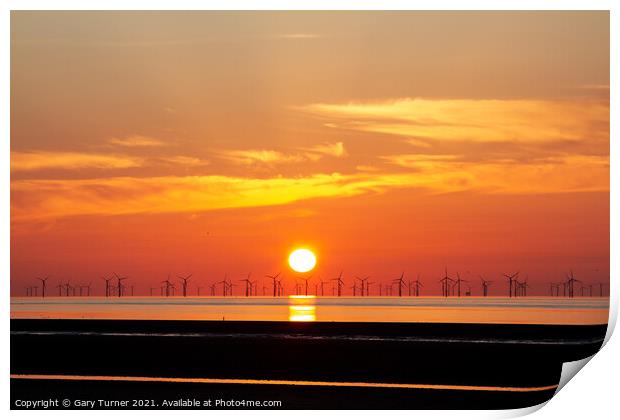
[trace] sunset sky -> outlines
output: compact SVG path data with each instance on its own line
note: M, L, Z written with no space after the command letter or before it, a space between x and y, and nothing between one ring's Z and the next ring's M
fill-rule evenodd
M532 294L547 294L549 281L559 281L570 268L584 282L609 282L609 14L605 12L238 12L12 12L11 29L11 292L20 296L37 276L52 274L51 288L60 280L94 285L96 294L104 293L100 276L120 272L143 294L171 275L191 273L204 288L227 275L242 280L250 270L262 282L265 274L283 271L290 288L296 277L286 267L287 254L299 245L315 250L318 260L315 277L333 278L342 270L348 286L356 275L386 282L405 272L405 279L421 275L423 294L438 294L444 267L472 282L472 294L480 294L478 274L494 281L491 295L508 293L500 273L519 270L528 275Z

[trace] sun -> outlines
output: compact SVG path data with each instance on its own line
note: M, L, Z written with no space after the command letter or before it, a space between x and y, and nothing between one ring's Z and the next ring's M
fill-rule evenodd
M303 273L307 272L311 270L315 267L316 263L316 258L315 254L311 251L307 249L300 248L293 251L289 256L289 264L292 269L297 272Z

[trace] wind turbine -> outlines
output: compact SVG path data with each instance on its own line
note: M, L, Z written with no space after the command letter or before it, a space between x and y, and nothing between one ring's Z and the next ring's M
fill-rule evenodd
M483 296L486 297L488 296L488 289L490 284L492 284L492 281L486 281L482 276L478 276L480 277L483 291Z
M402 272L400 277L396 279L393 280L393 283L398 283L398 289L399 297L402 297L402 288L405 283L403 279L404 275L404 272Z
M420 293L420 286L424 287L423 286L423 285L420 281L420 275L418 274L416 279L413 283L415 286L415 296L418 297L419 297Z
M234 290L234 285L232 280L231 279L227 279L226 285L229 295L229 296L233 296Z
M66 291L66 295L68 298L69 294L69 291L71 287L70 282L69 284L69 280L66 280L68 281L64 284Z
M62 283L58 283L56 287L58 288L58 293L59 293L58 295L59 297L62 296L62 290L63 286Z
M340 297L342 294L342 288L344 285L344 281L342 280L342 276L343 272L341 271L338 277L336 277L329 280L334 281L336 281L337 287L337 295Z
M104 276L100 277L105 281L105 296L108 297L109 297L110 293L110 282L113 278L114 277L110 277L108 278Z
M526 277L524 281L520 283L518 283L518 286L521 292L521 296L527 296L527 289L531 287L527 284L529 278L530 277L526 275Z
M174 288L174 286L172 282L170 282L170 274L168 274L168 276L166 280L161 283L165 285L165 293L166 297L169 297L171 288Z
M366 296L370 296L369 287L371 284L375 284L375 282L372 282L366 281Z
M321 277L318 278L320 278L321 292L321 296L324 296L324 285L330 282L326 281L323 281Z
M515 284L518 278L519 272L515 272L515 273L511 275L503 274L503 276L507 278L509 282L509 297L512 297L513 295L513 284ZM516 285L515 287L515 293L516 291Z
M246 283L245 296L247 297L251 295L251 292L252 284L250 280L251 272L250 272L247 277L247 278L239 280L241 281L239 282L244 282Z
M273 296L276 297L278 282L278 278L281 274L281 272L280 272L275 275L266 275L265 277L271 278L273 282Z
M308 293L308 283L310 279L311 279L313 275L311 274L310 276L306 277L298 277L298 279L303 280L304 280L305 288L305 294L307 297Z
M466 283L469 282L460 278L460 275L457 271L457 278L455 282L456 287L457 285L458 297L461 297L461 283L464 282Z
M455 281L449 277L447 271L447 267L445 267L445 274L443 278L438 281L443 284L442 285L442 292L444 297L448 297L449 296L450 288L450 282L451 282Z
M187 295L187 289L189 281L193 274L189 274L191 275L185 277L181 276L177 276L181 281L182 285L183 295L185 298Z
M46 286L47 280L48 280L50 276L49 275L43 278L41 277L37 277L37 279L41 281L42 285L42 298L45 298Z
M362 298L364 295L365 288L365 284L368 280L371 277L369 276L362 278L361 278L357 276L356 277L361 283L360 290Z
M357 288L356 282L355 281L351 287L352 291L353 291L353 295L354 297L356 296L356 292Z
M571 271L570 269L570 278L567 274L567 279L568 293L570 298L574 298L574 284L577 283L583 283L579 280L574 278L572 269Z
M222 289L224 298L227 294L228 286L227 278L227 274L225 274L224 279L214 284L214 286L217 284L222 284Z
M119 299L122 295L122 287L123 289L122 281L128 278L129 277L121 277L117 274L114 271L113 273L117 280L118 294Z

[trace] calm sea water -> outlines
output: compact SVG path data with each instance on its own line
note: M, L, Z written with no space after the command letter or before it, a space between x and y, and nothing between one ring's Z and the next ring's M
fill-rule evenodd
M125 319L148 320L206 320L285 321L394 322L492 323L497 324L558 324L579 325L606 324L608 319L609 298L576 298L572 299L531 297L513 298L453 297L449 298L437 297L400 298L394 297L334 297L291 296L278 298L268 297L237 298L233 297L133 297L113 298L89 297L11 298L11 318L20 319Z

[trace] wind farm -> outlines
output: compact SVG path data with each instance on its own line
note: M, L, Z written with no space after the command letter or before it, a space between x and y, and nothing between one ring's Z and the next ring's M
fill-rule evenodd
M532 293L529 276L518 270L509 275L504 273L479 275L480 285L470 284L457 270L451 271L445 265L442 273L439 269L429 281L439 286L433 291L425 287L420 274L416 275L415 280L407 279L403 270L396 279L388 274L371 282L371 276L346 275L344 270L325 281L318 267L296 276L290 266L261 275L253 281L251 271L234 283L226 272L221 280L195 278L193 274L177 276L176 283L169 273L164 281L149 284L148 290L126 293L126 286L122 283L130 276L100 276L103 290L98 290L91 282L72 285L69 281L58 283L58 297L39 294L34 283L22 298L12 298L11 317L17 319L32 317L36 318L145 319L270 321L294 321L299 318L293 308L300 307L307 312L304 321L346 322L411 322L550 324L574 323L579 324L605 323L610 299L601 283L593 281L589 283L576 279L572 269L565 270L565 281L550 282L539 289L540 293ZM190 279L210 284L208 294L201 296L199 287L189 288ZM505 279L508 289L498 288L492 289L493 282L487 278ZM291 281L287 282L283 273L288 271ZM306 301L307 305L295 304L297 300ZM35 277L40 281L49 277ZM151 305L156 311L146 310ZM43 307L38 302L47 303Z
M282 283L281 271L274 275L267 274L263 276L271 280L262 283L259 289L259 280L251 281L251 271L246 277L239 280L238 294L233 292L233 284L226 273L223 280L214 282L208 287L211 292L210 297L216 297L215 287L221 284L222 296L249 297L266 296L287 298L292 295L346 297L422 297L424 285L420 280L420 274L413 280L404 280L405 273L394 279L378 279L374 282L369 281L371 277L354 276L346 282L341 271L338 276L325 281L319 274L313 282L314 272L307 276L296 276L303 283ZM464 298L468 296L519 298L527 297L531 285L527 274L521 282L519 272L509 275L501 273L495 277L504 277L508 283L508 290L504 295L499 291L491 294L491 286L494 282L479 274L480 286L476 288L468 287L468 294L463 289L463 283L470 283L455 272L455 279L450 278L446 266L443 276L436 275L442 289L427 293L427 297L440 296L447 298ZM582 297L591 297L608 298L608 290L604 291L604 284L595 280L587 283L575 278L572 269L565 274L565 281L546 282L549 288L541 287L535 297L552 297L570 299ZM94 289L93 296L111 298L127 297L126 287L122 282L130 277L122 277L114 273L112 277L100 276L103 281L101 290L92 286L92 281L80 284L73 284L68 280L64 283L57 283L58 296L90 296ZM174 297L177 289L181 290L181 297L198 297L203 287L196 285L193 292L189 285L192 274L184 277L179 275L177 283L170 280L170 274L158 287L156 282L143 289L137 296L158 296L152 291L159 290L159 296ZM24 289L24 297L43 299L53 297L46 293L49 276L35 278L33 283ZM331 291L324 285L333 284ZM351 292L345 294L347 287ZM315 293L310 294L314 287ZM35 281L40 281L41 287Z

